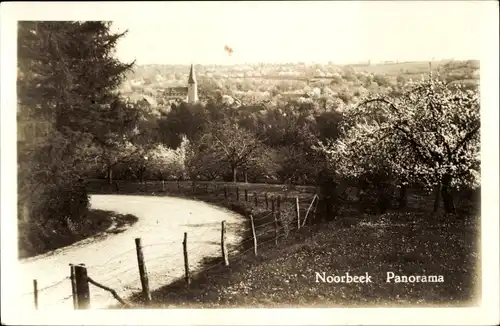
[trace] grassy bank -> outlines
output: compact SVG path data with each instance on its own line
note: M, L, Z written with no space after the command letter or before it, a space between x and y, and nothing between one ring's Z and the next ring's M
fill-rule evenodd
M476 290L480 285L478 263L477 225L474 220L445 224L429 224L423 216L420 220L416 214L405 216L393 215L380 217L383 221L374 223L372 218L360 218L357 224L348 227L336 222L311 227L292 234L276 246L272 243L260 249L258 258L251 253L240 259L232 262L229 267L219 266L195 277L188 290L183 280L167 285L153 293L153 307L160 308L274 307L309 306L313 307L372 306L418 306L422 307L439 305L458 306L472 305L472 299L478 297ZM362 284L340 284L316 282L315 272L340 275L348 271L350 275L364 275L368 273L372 278L372 283ZM443 275L444 283L386 283L387 272L393 272L397 275ZM405 224L399 223L406 218L411 218L411 223Z
M54 230L51 234L38 241L33 241L29 247L19 249L19 258L27 258L59 249L73 244L79 241L93 237L99 238L122 232L127 228L137 222L138 218L130 214L119 214L114 212L94 209L89 211L86 217L80 222L75 223L71 228L63 231L58 231Z
M293 228L294 216L292 199L296 196L300 197L302 218L315 191L312 187L289 189L271 185L222 184L218 185L198 183L192 189L190 183L186 182L179 186L174 183L168 185L163 193L161 183L149 184L145 190L141 184L123 183L120 188L121 192L152 195L170 195L197 199L228 208L236 212L245 214L252 213L256 220L257 227L262 226L266 231L259 239L259 255L255 257L252 250L252 241L247 241L236 248L230 248L230 267L222 266L220 257L207 257L206 262L207 269L194 275L188 289L182 278L151 293L154 301L150 307L163 308L283 307L308 306L312 307L373 306L470 306L480 294L479 235L479 214L474 208L478 204L460 200L456 201L459 214L455 216L431 215L432 198L413 193L409 195L407 209L380 215L366 215L352 201L343 203L335 221L328 223L316 223L298 231ZM275 245L272 220L263 202L265 193L270 197L279 195L283 197L282 208L285 227L280 230L282 237ZM354 283L345 284L325 283L316 277L316 272L328 275L370 275L372 282L364 284ZM387 282L387 272L392 272L396 275L442 275L444 282ZM131 298L137 308L144 307L138 294ZM242 238L252 238L247 228ZM236 200L236 186L240 189L239 200ZM253 201L254 192L258 198L258 206ZM247 201L243 198L246 187L248 196ZM225 185L228 198L223 194Z

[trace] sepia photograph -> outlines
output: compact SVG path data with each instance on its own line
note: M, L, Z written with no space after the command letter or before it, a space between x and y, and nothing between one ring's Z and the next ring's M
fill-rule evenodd
M500 323L498 292L498 3L490 1L258 1L196 2L2 3L2 81L1 106L2 138L2 317L2 324L197 324L223 325L254 324L466 324L483 325Z

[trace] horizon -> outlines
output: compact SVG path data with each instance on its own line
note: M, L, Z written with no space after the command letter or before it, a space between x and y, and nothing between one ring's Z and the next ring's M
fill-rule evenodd
M452 62L475 61L480 62L480 59L471 59L445 58L441 59L435 58L428 60L420 60L398 61L383 61L369 62L365 61L342 63L331 62L301 61L290 62L286 61L280 62L252 62L228 64L221 64L207 63L203 64L199 63L193 63L195 68L198 66L204 67L208 66L227 67L234 67L246 65L256 65L260 64L269 65L297 65L301 64L308 65L312 65L316 64L323 65L327 65L331 64L337 66L366 66L369 64L373 66L386 64L389 65L405 64L420 63L433 63ZM135 66L175 66L190 67L191 63L144 63L136 62Z
M136 17L144 10L148 12L149 19L132 20L127 17L112 20L112 31L117 32L129 31L117 44L116 57L121 60L130 62L135 59L137 65L161 64L170 65L222 65L226 66L257 63L280 64L297 62L312 63L356 64L370 61L370 63L455 60L479 60L481 53L481 14L486 7L475 1L423 2L419 1L407 2L310 2L225 2L221 3L207 2L198 2L194 5L180 2L160 3L157 10L150 11L148 6L137 7ZM234 49L231 55L223 49L226 45ZM246 17L258 19L259 25Z

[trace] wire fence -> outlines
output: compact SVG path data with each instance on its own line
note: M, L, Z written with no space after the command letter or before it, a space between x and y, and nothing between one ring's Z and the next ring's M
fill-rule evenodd
M287 236L290 231L300 229L308 218L308 214L314 215L310 208L314 202L315 194L305 191L286 192L283 197L283 187L277 187L276 191L271 193L256 190L250 195L249 189L230 188L226 185L201 184L191 183L189 190L191 194L224 198L226 205L245 216L245 220L238 223L227 223L221 220L221 224L206 227L200 232L194 232L191 238L188 233L184 234L184 241L176 240L142 245L141 239L135 239L136 243L135 247L115 255L101 263L88 266L81 264L70 267L71 274L48 286L38 288L35 279L33 291L21 294L34 296L35 309L38 308L38 298L51 289L64 286L66 291L71 289L71 293L43 307L58 306L73 297L73 309L86 309L94 301L106 298L107 302L114 297L123 306L134 306L121 297L129 297L142 291L142 299L146 304L151 301L151 290L184 278L187 285L191 282L192 276L202 274L218 266L227 266L238 262L252 252L257 255L262 246ZM157 184L131 183L136 186L133 192L130 183L115 187L114 192L124 193L124 189L137 194L137 186L143 189L156 190ZM201 240L208 232L215 232L219 234L216 241ZM180 184L171 182L169 186L179 191L186 191ZM166 182L159 184L162 192L167 192ZM171 246L178 246L179 250L172 253ZM218 249L207 250L207 246L218 246ZM157 253L162 245L166 253ZM92 295L90 295L89 284L92 285ZM243 189L243 195L238 194ZM206 259L213 261L206 263Z

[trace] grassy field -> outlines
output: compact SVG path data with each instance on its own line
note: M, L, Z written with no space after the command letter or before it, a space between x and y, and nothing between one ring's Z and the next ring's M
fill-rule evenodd
M378 306L470 306L475 304L474 299L480 296L479 233L479 216L473 205L464 200L458 200L460 216L431 215L432 203L431 198L414 193L410 195L407 210L378 215L363 214L354 204L345 203L333 223L316 223L298 231L294 229L293 196L300 196L302 217L315 191L314 187L298 187L287 192L288 200L283 199L284 231L276 246L271 222L267 235L259 239L259 243L267 242L259 247L259 255L254 257L251 241L243 244L239 252L251 249L245 254L230 254L230 267L218 265L194 276L188 289L183 280L179 280L152 293L153 303L150 307L162 308L283 307L299 306L303 307ZM269 219L264 218L268 211L262 201L265 193L269 196L285 195L282 186L242 184L236 184L240 189L240 199L236 201L235 186L228 184L228 201L223 194L224 184L198 183L193 191L190 183L168 183L165 192L161 192L161 183L148 184L148 193L138 188L144 186L137 183L122 183L121 192L137 191L153 195L172 195L195 198L229 208L243 214L252 213L261 225L269 224ZM343 284L317 282L316 273L330 275L370 275L373 282L364 284L357 283ZM401 283L387 282L387 272L392 272L396 275L443 275L443 282L413 283ZM221 261L219 257L207 257L207 266ZM142 306L140 295L131 298L138 308ZM100 191L113 191L112 187L101 182ZM244 188L248 189L249 199L246 203L244 199ZM253 193L258 195L258 206L253 201Z
M162 308L273 307L309 306L313 307L372 306L432 306L436 305L463 306L471 305L471 299L478 295L473 291L481 284L477 278L476 245L477 233L473 225L438 226L426 226L417 223L410 227L404 226L359 225L347 227L332 223L325 225L317 225L294 234L276 246L271 242L256 258L251 254L232 263L228 268L221 266L198 276L188 290L182 280L167 286L153 293L154 307ZM352 275L363 275L367 272L374 279L372 284L340 284L316 283L315 272L342 275L347 272ZM386 283L386 273L391 271L398 275L443 275L444 283Z

